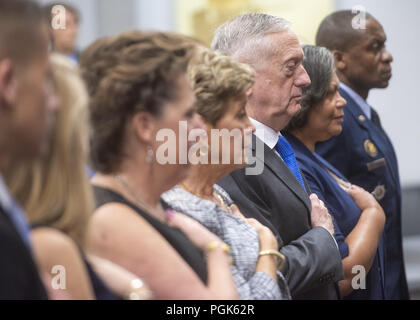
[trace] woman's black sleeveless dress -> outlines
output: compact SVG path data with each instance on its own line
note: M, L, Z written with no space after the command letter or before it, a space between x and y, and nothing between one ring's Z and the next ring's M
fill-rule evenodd
M207 269L206 262L204 258L203 252L196 247L179 228L172 227L162 222L143 211L139 207L127 200L121 195L107 188L93 186L97 208L108 203L120 203L126 205L135 211L159 232L197 274L205 285L207 282ZM166 209L170 207L166 203L162 201L162 206Z

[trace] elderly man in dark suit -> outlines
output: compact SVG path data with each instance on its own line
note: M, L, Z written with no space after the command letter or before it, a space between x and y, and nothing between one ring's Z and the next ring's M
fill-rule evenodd
M264 14L245 14L232 19L217 29L212 44L212 48L219 50L241 62L251 65L256 70L256 83L248 93L247 111L257 131L253 137L253 147L256 167L262 167L262 173L255 175L248 174L247 168L235 171L221 180L219 184L228 191L230 195L245 216L255 218L272 229L277 234L282 252L288 261L282 271L286 278L294 299L337 299L336 282L343 278L341 259L333 236L334 230L331 216L315 195L311 195L297 165L292 148L280 133L290 120L300 109L300 100L303 87L310 84L310 80L302 65L303 53L296 35L290 30L287 22L280 18Z
M49 117L58 104L51 103L55 99L50 99L52 90L48 52L48 30L40 7L35 3L25 0L0 0L0 299L45 299L47 296L33 259L29 234L29 229L23 211L10 195L3 181L1 174L5 172L10 161L26 159L32 159L40 154L47 137Z
M402 244L401 221L401 191L397 160L393 146L382 126L377 111L366 102L370 90L374 88L387 88L391 75L391 64L393 57L385 47L386 35L380 23L372 15L366 13L365 25L354 25L355 17L350 10L335 12L325 18L321 23L316 36L317 45L326 47L333 52L338 75L340 82L340 93L347 102L347 106L344 111L343 131L340 135L317 145L316 151L337 168L352 183L360 186L373 193L376 198L383 208L386 215L386 222L383 235L384 239L385 258L382 270L385 285L384 294L386 299L409 299L404 265Z

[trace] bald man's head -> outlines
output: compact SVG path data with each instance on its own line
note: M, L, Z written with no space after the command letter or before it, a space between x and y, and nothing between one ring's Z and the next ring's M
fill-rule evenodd
M316 45L319 46L325 47L332 51L333 50L345 51L358 41L359 37L364 34L364 29L354 29L352 26L352 22L356 15L350 10L344 10L340 11L337 11L329 15L321 22L316 35ZM366 12L366 20L373 18L373 16Z

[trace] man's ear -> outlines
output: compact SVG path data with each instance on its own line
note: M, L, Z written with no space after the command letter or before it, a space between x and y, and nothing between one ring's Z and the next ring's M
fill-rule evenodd
M338 71L342 71L346 69L347 65L346 58L346 53L338 50L333 50L332 52L334 57L335 65Z
M137 139L146 144L149 145L153 144L155 137L155 120L153 116L149 113L144 111L142 112L136 113L133 117L131 121L132 129L135 134Z
M4 59L0 61L0 99L4 101L6 106L12 105L16 99L17 92L16 69L10 59Z

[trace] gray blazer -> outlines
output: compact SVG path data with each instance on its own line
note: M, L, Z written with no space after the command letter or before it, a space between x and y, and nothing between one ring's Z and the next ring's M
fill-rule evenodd
M217 204L212 201L200 198L177 186L162 194L162 199L172 208L178 212L186 214L199 222L229 245L231 250L230 254L234 260L232 267L232 274L238 292L241 299L248 300L277 300L290 299L290 295L286 281L280 271L277 282L268 274L264 272L256 272L256 266L258 261L259 247L259 239L258 232L250 225L240 218L232 214L229 207L232 201L227 193L219 185L214 185L215 192L222 197L227 206L228 213L222 210Z
M223 178L218 182L229 194L244 216L255 218L272 230L278 238L280 250L288 259L282 271L287 281L293 299L335 299L339 298L336 282L344 278L341 258L334 239L327 230L321 227L312 228L310 219L311 205L308 192L304 190L294 175L274 151L273 151L253 134L252 143L252 151L258 166L263 164L263 172L258 175L245 175L245 169L240 169ZM255 153L257 140L264 145L264 158Z

